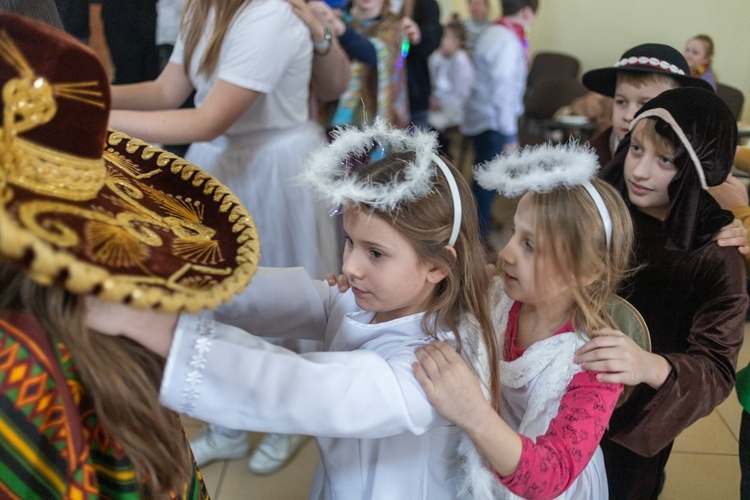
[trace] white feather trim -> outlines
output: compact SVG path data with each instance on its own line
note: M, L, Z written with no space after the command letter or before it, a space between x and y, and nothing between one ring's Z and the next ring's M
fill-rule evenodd
M558 188L568 189L584 183L594 177L599 167L596 154L592 149L581 147L575 142L562 145L542 144L503 154L475 168L474 175L478 183L487 190L494 190L508 197L517 197L529 191L540 193L549 192Z
M437 170L433 162L437 154L437 137L434 132L408 131L388 126L383 118L377 118L373 125L360 129L352 127L341 128L334 131L334 138L331 143L316 149L310 153L297 180L311 189L324 202L336 208L350 201L359 204L366 204L378 210L392 210L404 201L411 201L424 197L432 191ZM378 146L399 152L410 151L415 153L415 161L406 165L403 178L386 184L376 185L357 179L355 174L348 170L347 160L353 157L366 155Z

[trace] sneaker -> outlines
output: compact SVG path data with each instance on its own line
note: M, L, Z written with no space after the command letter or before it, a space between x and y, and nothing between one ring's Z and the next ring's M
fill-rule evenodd
M249 469L256 474L261 475L266 475L274 473L288 463L297 453L301 449L303 444L310 438L307 436L292 434L278 434L270 433L265 435L253 454L250 459L248 465Z
M218 460L241 458L247 455L250 449L247 433L242 431L238 437L227 436L210 426L206 426L199 436L190 441L190 445L197 464L200 467L211 462Z

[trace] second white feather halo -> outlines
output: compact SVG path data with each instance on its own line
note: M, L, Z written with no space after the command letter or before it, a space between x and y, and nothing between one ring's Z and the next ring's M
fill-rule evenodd
M540 193L551 191L558 188L569 188L584 184L595 176L599 166L596 153L592 149L579 146L574 142L563 145L553 145L548 143L536 146L531 146L509 153L505 153L475 168L474 178L484 189L493 190L508 197L517 197L528 191Z
M411 201L424 197L432 191L438 167L433 164L437 157L437 134L417 131L408 131L389 127L382 118L377 118L373 125L360 129L351 127L335 130L333 134L334 138L330 144L317 148L310 153L297 180L314 191L320 199L335 208L350 202L367 205L377 210L392 210L404 201ZM414 152L414 161L406 164L402 177L387 184L377 185L359 180L349 168L348 161L354 157L366 155L379 146L389 148L393 151Z

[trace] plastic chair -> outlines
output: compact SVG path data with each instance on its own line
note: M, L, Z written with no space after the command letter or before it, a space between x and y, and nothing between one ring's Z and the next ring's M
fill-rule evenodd
M741 91L731 86L719 83L717 85L717 95L725 102L732 112L736 120L739 120L741 116L744 102L744 96Z

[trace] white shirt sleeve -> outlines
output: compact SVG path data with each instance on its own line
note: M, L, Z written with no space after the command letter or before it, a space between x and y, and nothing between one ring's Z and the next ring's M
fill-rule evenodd
M231 301L220 306L215 313L216 320L222 323L233 325L260 336L299 339L323 340L330 308L337 302L341 295L336 288L328 285L326 281L312 280L303 268L271 268L259 267L248 287Z
M522 101L526 78L525 60L521 44L509 37L516 37L507 30L497 30L505 35L502 40L492 40L493 44L491 49L487 50L490 76L493 90L489 104L495 109L494 115L497 121L497 130L503 135L515 135L518 130L518 119L523 110ZM491 39L482 37L480 43Z
M240 12L230 26L224 41L218 78L229 83L265 94L270 92L277 87L291 61L298 57L301 47L310 44L308 31L301 29L291 29L299 22L287 2L271 1L253 1Z
M432 407L412 373L412 363L417 360L413 349L428 342L429 338L415 339L410 342L377 346L378 352L364 349L340 352L319 352L299 354L268 343L242 330L212 321L209 316L182 315L179 321L162 382L161 399L167 407L194 417L231 428L257 431L371 439L406 433L421 434L434 427L449 424ZM372 341L377 344L384 336Z

